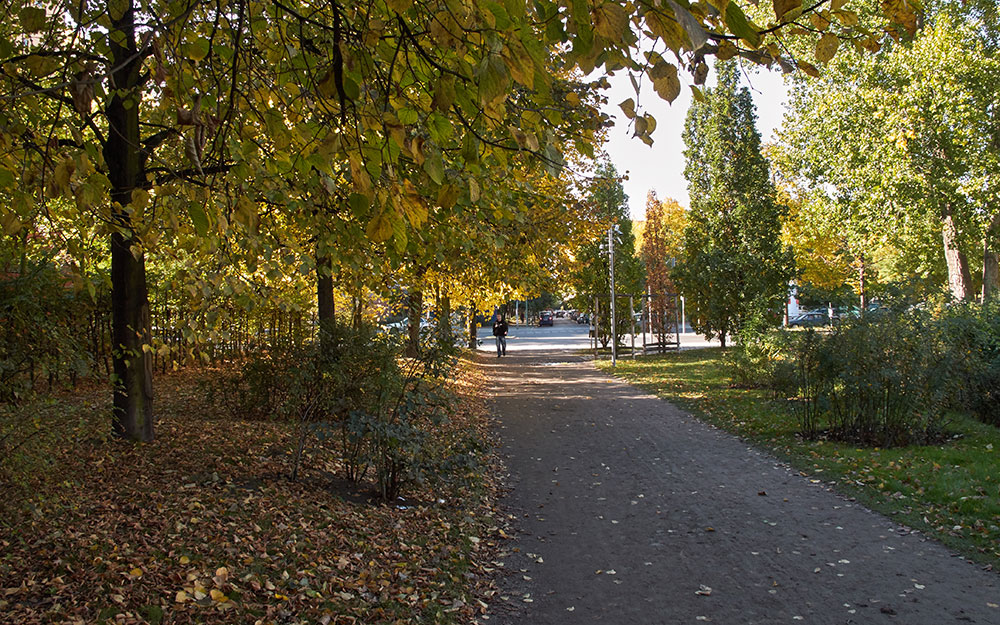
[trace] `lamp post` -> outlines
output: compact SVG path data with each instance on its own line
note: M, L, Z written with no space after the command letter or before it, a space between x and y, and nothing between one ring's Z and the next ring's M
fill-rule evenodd
M610 326L612 366L616 366L616 312L615 297L616 293L615 286L614 255L614 238L617 227L613 225L608 231L608 238L610 285Z

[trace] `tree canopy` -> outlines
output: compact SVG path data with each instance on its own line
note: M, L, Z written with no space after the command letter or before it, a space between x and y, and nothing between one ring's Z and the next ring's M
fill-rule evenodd
M673 273L682 294L691 301L688 312L696 330L725 344L728 337L739 334L744 325L754 322L773 323L780 319L780 308L787 293L787 285L793 274L793 261L790 251L783 248L779 236L783 209L777 204L767 162L760 151L760 136L755 126L756 114L748 88L737 86L736 66L731 62L719 62L719 86L707 91L705 101L693 104L688 114L684 132L686 167L691 206L684 238L684 257Z

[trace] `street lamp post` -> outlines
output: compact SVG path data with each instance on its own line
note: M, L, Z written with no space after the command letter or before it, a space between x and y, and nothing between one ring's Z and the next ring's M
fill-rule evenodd
M608 231L609 268L610 278L610 327L612 366L616 366L616 312L615 297L616 293L615 286L614 255L614 238L616 227L612 226Z

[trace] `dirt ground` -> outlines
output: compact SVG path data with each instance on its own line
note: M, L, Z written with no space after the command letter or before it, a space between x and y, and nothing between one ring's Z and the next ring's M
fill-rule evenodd
M789 623L938 625L950 622L1000 624L1000 576L951 553L941 545L903 527L802 476L774 458L648 394L598 372L585 358L570 352L521 352L502 358L480 356L492 382L511 491L505 502L518 534L505 548L499 592L482 624L572 624L592 622L642 624L690 623L757 624Z

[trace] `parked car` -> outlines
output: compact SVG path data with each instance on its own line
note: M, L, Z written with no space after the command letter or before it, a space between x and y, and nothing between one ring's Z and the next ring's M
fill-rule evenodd
M829 321L827 313L820 311L809 311L800 314L790 319L788 323L788 327L810 327L827 325Z
M539 320L539 326L554 326L554 317L552 311L544 311L540 313Z
M577 316L576 320L578 324L590 324L590 315L587 313L582 313Z

